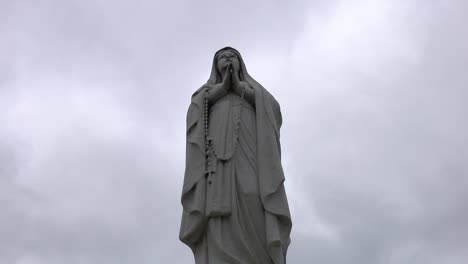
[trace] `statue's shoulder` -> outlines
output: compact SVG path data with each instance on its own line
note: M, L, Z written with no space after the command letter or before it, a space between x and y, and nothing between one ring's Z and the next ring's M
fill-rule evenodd
M273 119L272 121L274 124L277 131L281 128L282 124L282 117L281 108L279 103L273 95L274 94L270 93L267 89L265 89L262 85L261 88L263 91L264 100L265 104L269 104L268 105L271 110L271 114L273 115Z

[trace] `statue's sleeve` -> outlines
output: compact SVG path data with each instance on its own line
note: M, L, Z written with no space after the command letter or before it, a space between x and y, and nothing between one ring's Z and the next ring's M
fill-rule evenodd
M292 225L290 212L284 185L284 174L281 162L281 147L279 137L279 133L282 123L282 119L281 110L279 104L273 96L267 91L263 89L259 89L256 95L257 105L257 137L258 141L257 152L257 156L260 190L265 211L266 236L268 251L275 264L284 264L287 250L290 243L290 234Z
M199 112L198 106L196 104L192 103L191 103L188 110L187 114L186 123L186 129L187 137L193 129L197 122L197 116Z
M272 109L274 114L277 128L279 134L279 131L282 125L282 117L281 108L277 100L272 96L271 97L272 105Z
M200 105L196 103L191 103L187 113L187 122L186 161L186 165L184 177L184 184L182 192L181 202L183 207L182 219L181 223L179 236L180 240L189 246L193 251L195 245L203 233L205 226L206 219L204 211L205 207L206 179L204 176L205 162L204 152L202 148L203 144L203 130L200 123L201 119Z

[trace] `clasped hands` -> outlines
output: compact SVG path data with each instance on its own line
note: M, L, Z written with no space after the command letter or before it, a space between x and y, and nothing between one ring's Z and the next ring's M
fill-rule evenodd
M239 77L239 69L238 69L236 64L231 64L230 62L225 68L222 78L222 82L215 85L216 86L223 89L228 92L232 90L240 95L243 89L248 89L251 87L245 81L241 81Z
M240 96L244 91L244 97L251 105L255 105L255 97L253 88L245 81L240 80L239 75L239 69L233 64L229 63L225 68L222 77L222 82L215 84L212 88L208 90L208 99L211 104L215 102L225 95L231 90Z

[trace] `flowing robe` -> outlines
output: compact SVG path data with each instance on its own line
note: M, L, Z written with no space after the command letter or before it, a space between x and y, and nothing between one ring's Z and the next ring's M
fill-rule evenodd
M207 221L206 231L197 246L195 257L197 263L271 263L266 247L265 220L264 212L259 193L256 158L256 124L254 107L246 102L242 103L240 97L233 93L229 93L219 100L211 107L209 118L209 135L213 138L215 151L222 156L232 152L235 142L235 122L239 117L240 125L236 151L231 159L224 161L217 160L216 173L208 176L207 195L206 199L207 203L212 203L206 208L216 208L218 203L225 203L215 215L226 211L227 216L211 217ZM242 105L243 111L239 112Z
M247 81L255 91L255 108L245 101L240 123L238 146L234 155L228 162L217 161L215 175L207 176L205 172L205 147L203 113L203 94L206 89L211 89L210 84L205 85L194 93L187 115L187 144L186 167L182 197L183 212L179 238L192 249L197 264L281 264L286 263L286 253L290 242L291 220L284 185L284 177L280 157L279 130L282 121L279 105L271 95L248 75L242 61L242 68ZM209 134L213 137L216 153L223 155L232 149L235 119L240 107L240 97L234 94L227 94L211 107Z

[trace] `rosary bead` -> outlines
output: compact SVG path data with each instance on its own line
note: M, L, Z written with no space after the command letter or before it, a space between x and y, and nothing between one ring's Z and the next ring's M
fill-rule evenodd
M210 166L210 160L212 155L219 160L224 161L231 159L233 157L238 145L238 138L240 126L240 122L242 114L244 100L245 92L245 87L243 87L241 95L241 103L238 115L235 123L234 140L233 145L231 153L225 157L221 158L216 155L215 149L213 145L212 139L208 137L209 126L208 107L208 94L209 94L208 90L205 90L204 99L204 127L205 145L205 149L207 157L206 156L207 162L207 166Z

